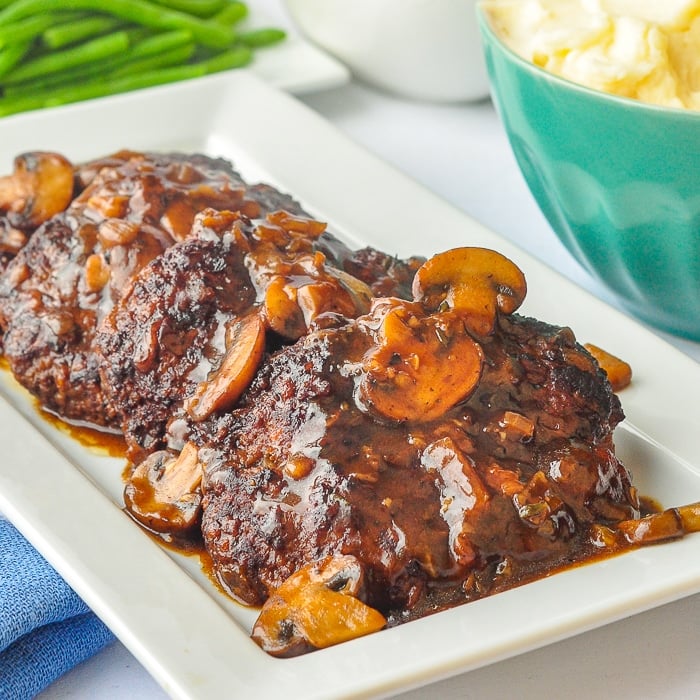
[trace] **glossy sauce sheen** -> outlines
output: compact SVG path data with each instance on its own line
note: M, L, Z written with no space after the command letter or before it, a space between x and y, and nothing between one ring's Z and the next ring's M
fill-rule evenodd
M126 446L122 435L110 433L93 426L71 424L44 410L35 402L38 415L58 430L68 435L90 451L100 455L126 459ZM216 588L224 595L229 596L230 592L218 577L212 557L206 549L200 531L193 531L186 537L174 537L159 533L151 532L141 524L137 523L145 533L160 545L183 556L198 557L202 571ZM466 482L460 488L458 483L454 488L443 489L443 496L450 504L443 513L445 522L455 524L459 518L450 518L449 509L465 512L475 505L475 498ZM546 575L554 574L559 571L600 560L613 556L616 552L608 550L602 553L591 547L582 547L577 551L571 551L562 560L559 566L552 566ZM453 587L447 585L443 588L437 587L432 591L429 601L423 601L419 615L429 614L464 602L461 594L456 596ZM508 582L507 588L522 585L542 577L541 567L535 561L531 565L523 564L516 579ZM651 498L640 497L640 510L642 515L660 512L662 506ZM313 417L300 433L299 444L314 443ZM308 497L302 494L296 495L291 490L285 501L291 506L297 506ZM126 460L122 476L126 484L134 466ZM405 539L399 528L395 527L396 537ZM408 511L404 517L411 519L418 515ZM449 536L451 549L455 546L454 537ZM411 486L408 494L411 499L415 492ZM460 470L459 479L465 479ZM438 533L444 526L438 524ZM0 358L0 367L4 362Z
M93 343L97 327L116 303L133 275L190 231L196 212L211 206L237 210L249 206L243 196L242 182L227 162L194 155L189 160L177 155L148 155L125 151L76 170L76 195L67 208L37 228L0 277L0 321L4 330L3 351L15 377L50 411L71 421L89 423L120 430L120 418L104 393L99 374L100 361Z
M99 455L117 458L126 458L126 446L123 436L118 433L106 432L98 427L85 424L70 423L50 412L41 408L37 402L37 411L43 419L60 431L76 441L89 450Z
M393 625L492 594L629 547L614 531L616 523L635 521L645 509L614 449L612 432L625 415L598 364L569 330L515 314L527 291L523 273L502 254L480 248L456 248L429 259L398 260L373 249L350 251L287 197L264 186L247 187L227 163L202 156L152 156L124 152L80 169L81 190L68 209L39 227L0 277L0 312L8 368L34 396L42 416L92 452L124 459L124 500L128 514L163 545L199 559L203 570L226 594L247 605L261 605L312 563L348 559L363 578L361 601Z
M589 537L592 523L610 523L639 516L639 504L625 468L614 458L610 429L623 417L617 400L597 377L597 365L576 344L571 332L528 319L502 318L498 332L484 342L484 373L472 396L432 421L398 422L380 418L357 405L354 370L376 341L372 336L382 324L368 319L312 335L277 354L261 370L239 408L200 427L200 457L205 464L203 537L224 587L242 602L259 604L301 565L336 552L355 555L369 570L368 603L398 622L504 590L600 554ZM528 437L525 415L539 427ZM443 357L451 356L446 342Z

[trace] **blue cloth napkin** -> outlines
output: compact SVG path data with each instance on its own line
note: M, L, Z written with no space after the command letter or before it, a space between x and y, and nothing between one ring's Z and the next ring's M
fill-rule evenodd
M58 574L12 525L0 515L0 700L24 700L33 697L70 669L96 653L114 640L114 636Z

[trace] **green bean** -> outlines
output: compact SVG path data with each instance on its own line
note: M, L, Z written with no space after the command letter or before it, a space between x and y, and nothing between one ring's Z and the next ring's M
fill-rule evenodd
M95 76L109 74L122 67L134 63L138 60L166 54L176 49L193 45L193 39L191 33L186 30L172 30L174 31L149 36L131 45L126 51L106 58L98 62L86 63L35 78L29 81L14 82L3 85L4 96L17 96L39 90L44 91L51 87L62 86L77 82L82 82Z
M30 95L38 92L47 92L51 90L57 90L91 81L99 77L106 79L120 77L124 77L141 72L183 64L190 60L194 54L196 48L195 44L191 43L187 45L180 46L149 56L137 56L127 55L116 60L103 61L98 64L85 65L73 70L49 75L27 83L11 84L3 87L3 93L6 98L17 98Z
M199 17L208 18L218 12L227 4L227 0L152 0L158 5Z
M127 34L129 41L129 45L131 46L153 35L152 30L141 26L131 24L127 24L123 29Z
M240 0L0 0L0 117L18 112L65 104L192 78L248 65L255 49L278 42L285 37L285 32L275 29L257 29L238 33L234 27L248 15L248 5Z
M54 21L41 34L43 43L49 48L55 50L116 29L124 23L122 21L108 16L93 16L56 25Z
M143 72L133 75L89 81L81 85L66 87L62 89L13 97L0 98L0 117L20 112L61 105L130 91L200 77L213 73L243 66L250 61L253 52L247 47L235 47L201 62Z
M60 21L78 16L74 13L51 13L43 15L36 16L23 19L0 26L0 45L3 46L12 43L23 42L34 38L40 35L48 28Z
M136 74L162 68L183 64L190 60L194 54L196 47L194 43L176 47L159 53L141 58L131 59L113 70L107 72L107 79L126 77L131 74Z
M132 57L147 56L188 44L193 42L194 38L191 32L186 29L178 29L170 31L164 32L148 36L132 46L130 53Z
M82 10L90 10L112 15L137 24L155 29L171 29L182 28L190 30L198 43L213 48L225 48L231 45L234 33L228 28L212 20L201 19L176 10L171 10L145 0L16 0L0 12L0 25L29 16L59 9Z
M38 109L42 107L42 99L38 94L23 96L16 98L0 98L0 117L2 117L21 112Z
M9 72L14 69L17 64L21 61L31 48L31 42L27 41L9 45L0 51L0 78Z
M101 60L108 56L118 54L128 48L129 40L126 32L120 31L65 50L44 55L30 61L15 69L7 82L17 83L34 78L38 76L57 72L80 65Z
M17 97L47 90L54 87L73 84L103 73L108 60L104 60L98 63L86 64L47 75L40 76L32 80L13 83L3 83L0 87L0 91L4 97Z
M226 26L232 26L248 16L248 6L242 2L235 1L229 3L214 16L214 21Z
M241 67L249 64L252 59L252 52L249 47L243 46L238 46L223 52L208 59L202 62L208 74Z
M56 91L46 96L43 103L46 106L55 106L97 97L105 96L168 83L200 77L206 75L206 68L201 64L188 64L180 66L158 69L144 73L117 78L95 81L79 86L68 87L62 90Z
M283 30L274 28L263 28L248 31L237 35L237 41L238 41L252 48L259 48L271 45L280 42L287 36Z

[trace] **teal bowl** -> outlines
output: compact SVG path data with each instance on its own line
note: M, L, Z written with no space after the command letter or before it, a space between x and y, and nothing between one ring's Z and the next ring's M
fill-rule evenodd
M592 90L553 75L515 54L495 35L483 10L479 10L479 22L493 99L520 168L534 198L558 237L577 261L614 294L624 308L655 327L694 340L700 340L700 112L654 106Z

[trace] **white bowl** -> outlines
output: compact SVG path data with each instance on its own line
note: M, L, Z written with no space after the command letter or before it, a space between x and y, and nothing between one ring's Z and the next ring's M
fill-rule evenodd
M476 18L476 0L286 0L290 15L300 31L310 40L346 64L356 77L379 88L414 99L443 102L472 101L488 97L489 86Z

